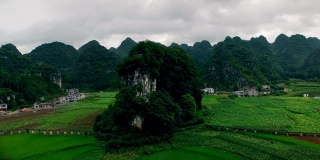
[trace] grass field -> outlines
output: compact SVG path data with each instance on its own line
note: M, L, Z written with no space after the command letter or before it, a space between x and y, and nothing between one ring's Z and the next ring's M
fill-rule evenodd
M28 134L18 134L5 136L0 137L0 159L25 159L29 160L34 159L41 159L45 160L52 159L66 159L70 160L85 159L99 159L103 157L103 151L101 147L102 146L98 146L93 137L87 136L65 135L50 135Z

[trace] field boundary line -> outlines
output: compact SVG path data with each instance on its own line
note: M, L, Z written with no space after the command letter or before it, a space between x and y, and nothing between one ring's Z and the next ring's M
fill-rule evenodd
M245 132L260 133L269 134L278 135L295 136L309 136L320 137L320 133L310 132L301 132L279 131L265 130L249 128L235 127L218 126L214 125L206 125L206 128L217 131L232 132L236 133L239 132Z
M36 129L22 129L18 130L9 130L3 131L5 130L0 130L0 136L10 135L17 134L25 134L23 133L30 134L34 134L51 135L82 135L91 136L93 135L93 131L83 130L54 130Z

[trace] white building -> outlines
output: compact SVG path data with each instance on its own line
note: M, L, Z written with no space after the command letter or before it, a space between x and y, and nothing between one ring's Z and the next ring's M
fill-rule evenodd
M259 93L255 88L252 88L248 89L246 94L249 96L258 96L259 94Z
M7 104L3 103L4 104L0 104L0 110L6 110L6 112L8 107Z
M243 91L234 91L233 94L237 95L239 97L244 97L245 96L245 92Z
M51 108L55 107L54 104L50 103L41 103L39 104L35 103L33 107L35 108L33 109L38 109Z
M214 94L214 89L212 88L206 88L202 90L206 93L204 94Z
M68 96L63 97L59 97L57 101L59 102L57 103L63 104L71 102L73 102L84 99L85 98L86 98L85 94L83 93L79 93L79 90L75 88L71 89L67 89L68 95Z

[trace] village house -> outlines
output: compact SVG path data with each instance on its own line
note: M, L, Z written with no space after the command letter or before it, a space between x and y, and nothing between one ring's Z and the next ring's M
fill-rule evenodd
M64 104L68 103L69 102L69 98L67 97L60 97L57 99L57 103Z
M271 87L268 85L262 85L262 90L261 88L262 94L266 95L271 94Z
M0 110L4 110L7 111L8 105L4 103L3 103L1 104L0 105Z
M245 90L245 94L249 96L258 96L259 94L259 92L255 89L257 88L246 88Z
M68 89L66 90L68 94L68 95L72 95L80 93L78 92L80 91L76 88L72 88L74 89Z
M214 89L212 88L206 88L202 90L205 92L203 93L208 94L214 94Z
M232 93L238 96L238 97L251 96L258 96L259 94L259 93L256 89L255 87L249 88L251 87L245 87L244 90L240 91L235 91Z
M39 103L41 104L35 103L33 106L34 109L38 109L51 108L55 107L55 105L51 103Z
M59 101L56 103L65 104L70 102L74 102L85 98L86 97L84 93L79 93L79 90L75 88L71 89L68 89L66 90L68 94L68 96L60 97L56 100Z
M244 91L234 91L233 94L237 95L239 97L244 97L245 95Z

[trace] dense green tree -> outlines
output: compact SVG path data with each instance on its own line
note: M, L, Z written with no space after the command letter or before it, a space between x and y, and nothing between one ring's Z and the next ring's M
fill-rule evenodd
M116 88L118 84L118 77L116 71L116 67L118 62L120 58L116 53L110 52L104 47L100 45L97 41L91 41L79 48L79 52L80 56L77 60L74 71L75 76L73 77L75 78L74 82L78 85L97 90L104 90L108 88Z
M259 38L251 38L249 42L249 45L252 49L254 53L257 58L259 65L260 70L265 77L270 81L274 81L281 80L284 78L283 71L281 67L276 61L276 57L272 50L272 45L268 42L266 38L262 36L257 37Z
M28 54L24 55L27 57L31 59L32 61L49 65L60 70L70 70L74 65L78 57L78 53L76 49L73 46L64 44L65 43L57 42L51 42L53 43L48 43L41 45L37 47Z
M301 69L299 73L300 73L300 75L299 77L307 78L311 79L316 78L320 78L320 49L317 49L310 53L309 57L307 57L302 68Z
M0 48L0 102L8 103L9 109L17 109L23 107L27 107L31 106L34 102L38 101L40 97L47 97L48 99L53 98L61 94L61 90L57 85L53 83L53 77L58 74L57 70L47 65L43 64L37 64L22 56L13 44L8 44L4 45Z
M204 40L200 42L196 42L193 46L188 46L187 44L183 44L179 45L177 43L173 43L169 46L174 47L179 47L185 50L189 55L195 63L195 65L199 68L201 68L208 59L212 54L213 50L213 47L208 41Z
M108 110L97 118L94 125L95 137L99 140L106 141L108 147L130 146L158 142L172 137L176 127L183 126L185 121L191 120L194 124L202 121L193 121L197 116L196 112L201 106L201 101L202 97L201 90L202 84L195 66L193 62L183 49L175 47L167 47L150 41L140 42L140 43L131 50L129 56L120 63L118 69L118 73L127 86L118 93L116 97L116 101L113 106L109 106ZM139 80L145 80L144 83L148 83L152 81L156 82L155 90L150 89L146 97L136 95L149 85L143 84L136 84L142 82ZM135 119L142 121L142 126L141 130L136 127L132 124ZM140 79L136 78L140 74Z
M115 48L111 50L111 49L109 50L116 53L122 58L126 57L126 55L127 57L129 53L132 48L138 44L130 38L129 37L127 38L123 41L122 42L118 48L116 50Z
M235 88L241 88L245 86L258 86L268 82L267 78L261 73L258 60L246 41L241 40L239 37L232 38L228 36L223 42L219 42L214 48L213 55L209 60L204 66L202 71L207 84L207 85L212 86L221 90L232 90Z
M280 34L272 45L273 45L275 53L275 55L277 58L276 60L283 70L285 75L286 76L290 78L302 78L304 77L299 77L299 71L302 67L307 57L309 57L310 53L312 52L319 47L320 43L319 39L312 38L308 38L308 39L304 36L299 34L288 37L284 34Z

